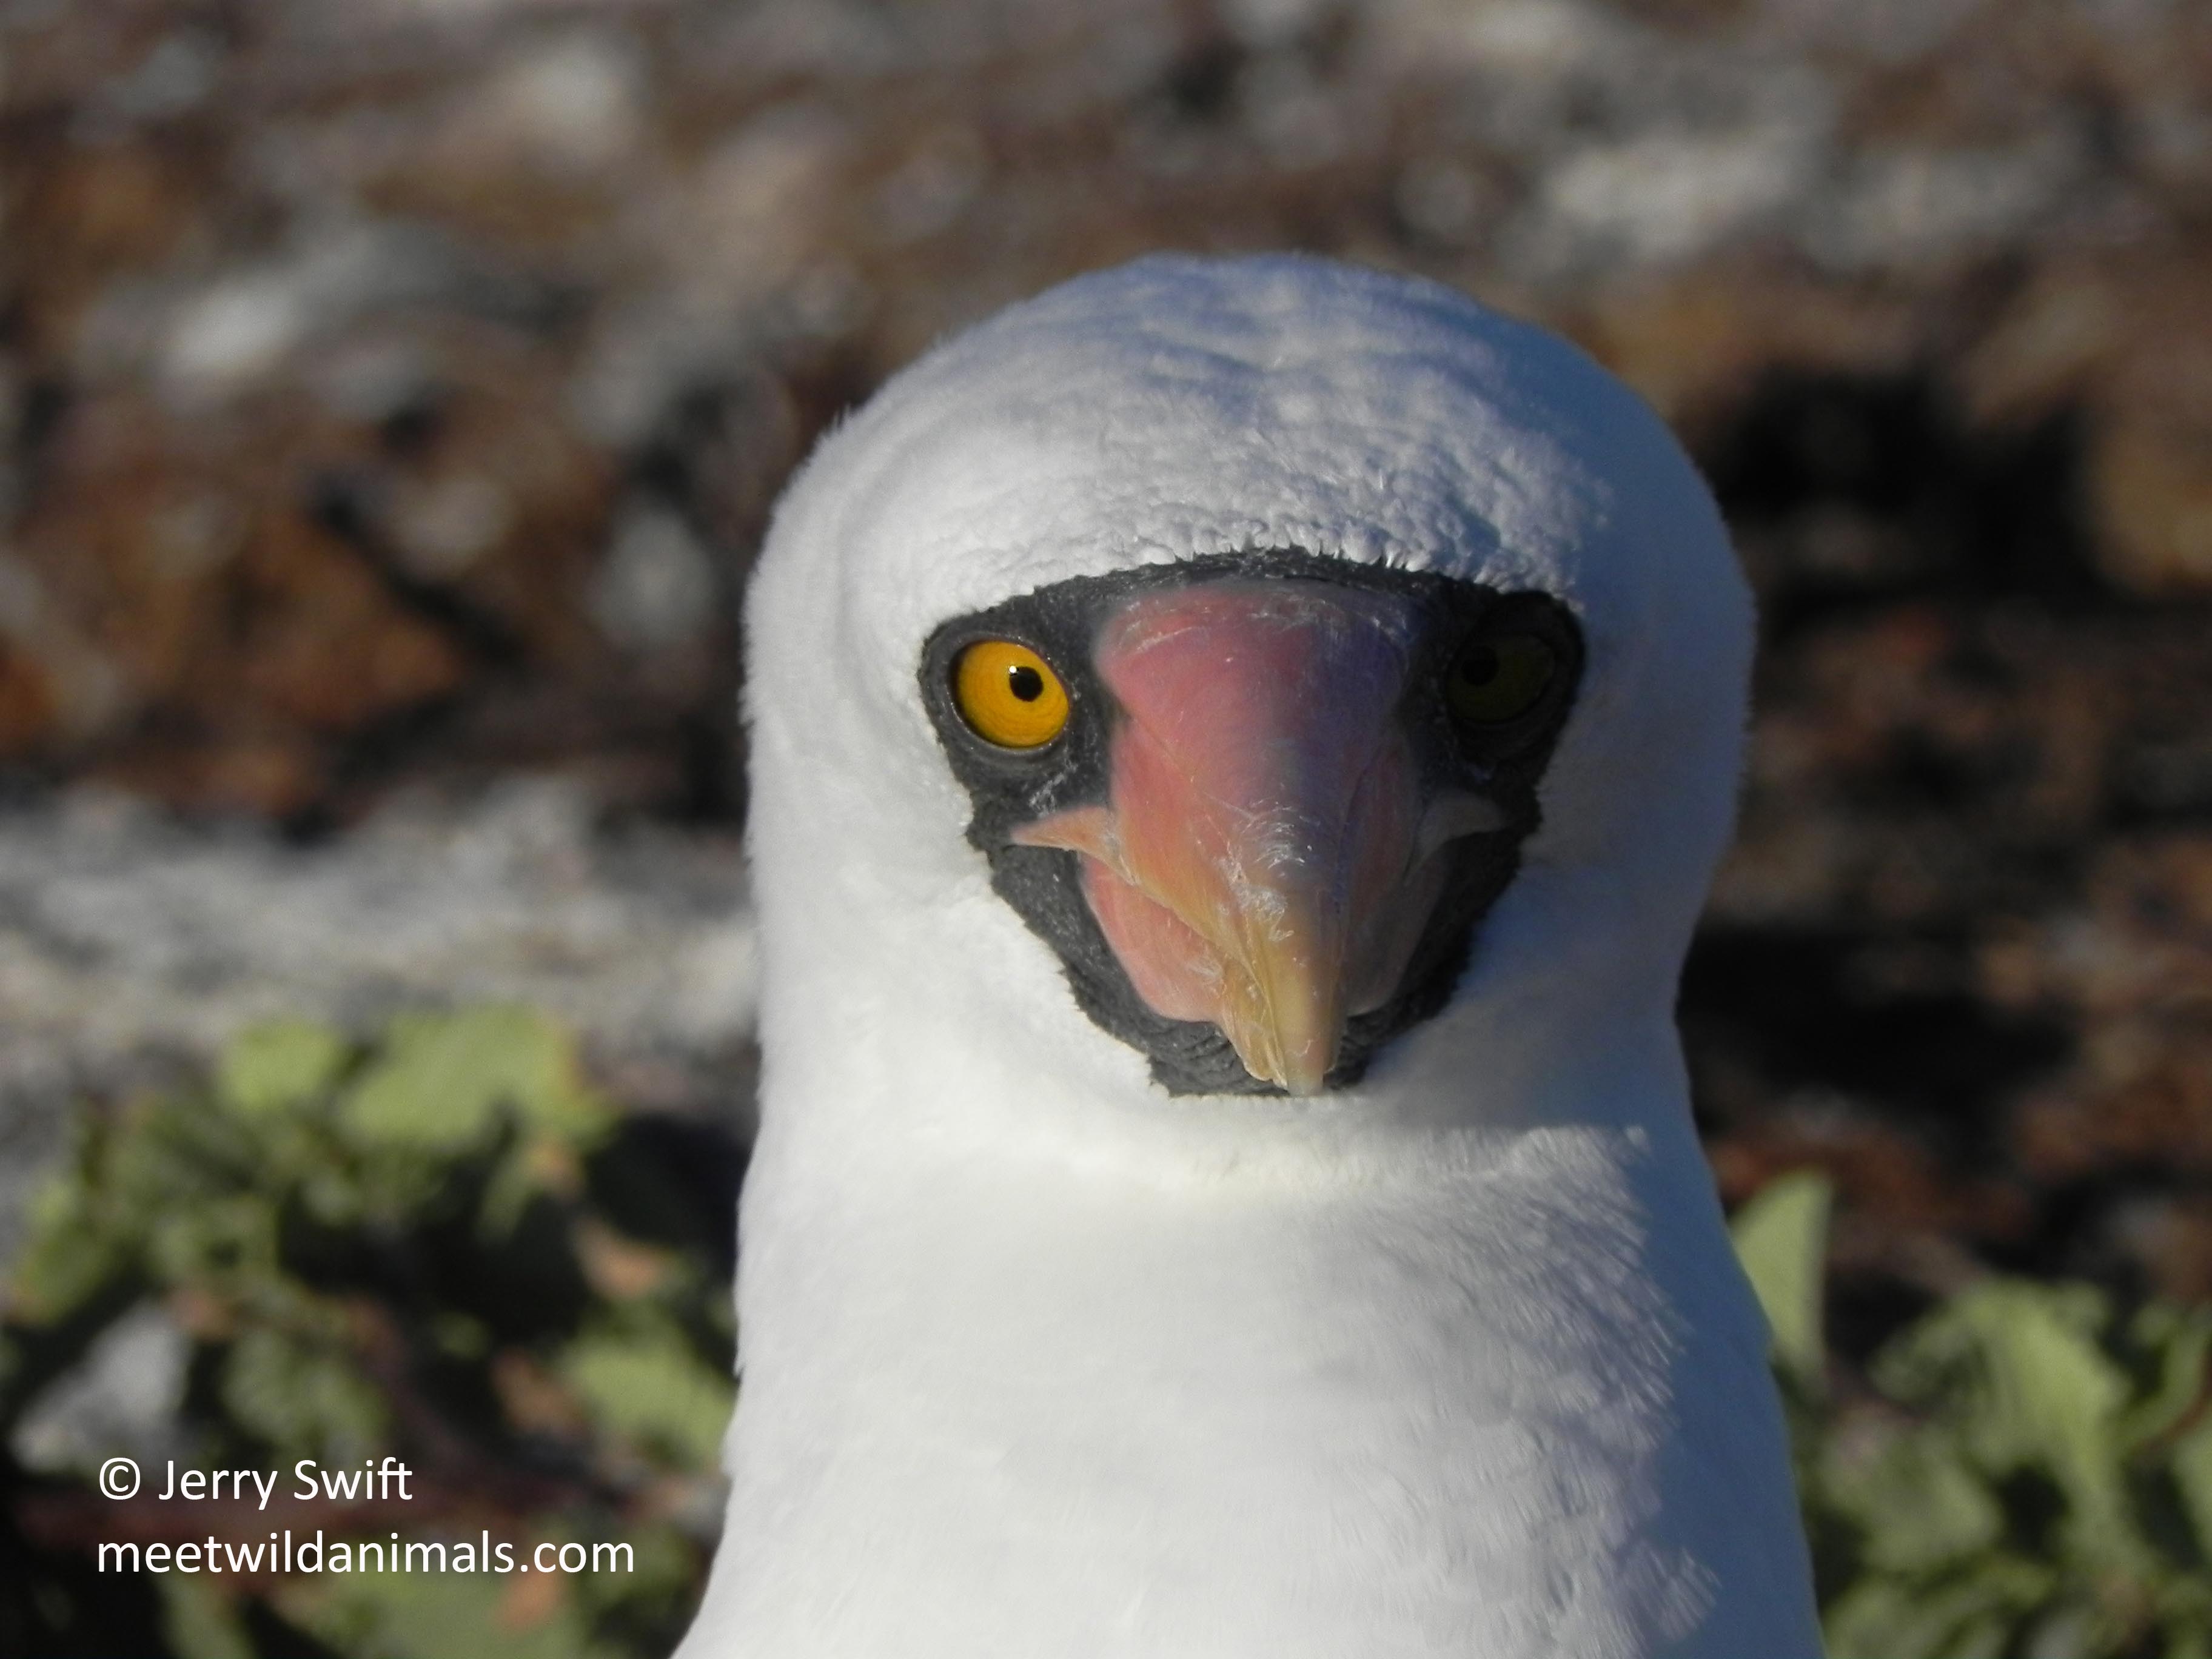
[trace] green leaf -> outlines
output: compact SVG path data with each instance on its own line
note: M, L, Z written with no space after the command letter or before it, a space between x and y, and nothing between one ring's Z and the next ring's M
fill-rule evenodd
M157 1279L170 1285L190 1283L227 1285L242 1279L267 1278L277 1268L277 1207L270 1198L251 1192L226 1197L198 1196L194 1202L167 1206L159 1216L146 1249L148 1266Z
M2212 1309L2180 1307L2153 1303L2139 1310L2130 1324L2130 1335L2137 1348L2151 1354L2157 1370L2152 1393L2125 1413L2119 1429L2121 1440L2130 1448L2159 1439L2178 1428L2197 1407L2208 1383L2208 1358L2212 1358Z
M230 1346L222 1369L222 1401L239 1424L289 1458L310 1455L331 1462L352 1462L368 1455L386 1438L386 1409L381 1395L344 1356L325 1345L301 1340L265 1326L248 1329Z
M688 1470L712 1468L734 1403L734 1382L700 1360L676 1330L656 1325L629 1331L603 1328L588 1332L566 1346L557 1363L558 1372L585 1404L595 1426L656 1450Z
M1985 1556L1963 1574L1922 1585L1881 1575L1864 1578L1834 1601L1823 1623L1832 1659L1995 1659L2007 1650L2009 1630L2050 1595L2053 1577L2045 1568L2008 1556Z
M163 1574L157 1581L162 1605L162 1627L176 1659L257 1659L254 1646L238 1617L231 1598L203 1579L175 1574Z
M127 1242L103 1225L93 1190L81 1175L73 1172L56 1177L39 1190L29 1206L28 1240L19 1257L9 1288L9 1316L27 1324L51 1324L93 1297L102 1285L128 1268Z
M2077 1659L2112 1651L2116 1632L2112 1621L2092 1603L2078 1599L2067 1599L2035 1618L2022 1649L2023 1659Z
M570 1190L577 1183L580 1175L562 1143L550 1136L518 1139L501 1154L484 1188L479 1216L480 1235L488 1240L503 1240L511 1235L526 1212L532 1200L544 1192Z
M2208 1559L2212 1559L2212 1416L2209 1416L2172 1447L2170 1463L2175 1482L2194 1530L2199 1550Z
M475 1659L492 1654L505 1659L614 1659L610 1649L592 1640L567 1579L560 1580L557 1592L537 1598L543 1609L520 1621L508 1615L516 1590L532 1587L531 1580L501 1573L364 1571L344 1574L322 1573L283 1586L276 1597L281 1610L292 1622L354 1659ZM529 1542L513 1539L516 1560L527 1559Z
M1924 1573L1984 1553L2001 1542L2004 1528L2003 1507L1961 1454L1952 1436L1939 1425L1896 1431L1856 1455L1844 1456L1832 1450L1822 1471L1823 1489L1864 1532L1863 1556L1875 1569Z
M232 1040L217 1061L215 1092L228 1108L250 1117L277 1112L317 1097L335 1081L348 1057L350 1047L343 1036L326 1027L301 1020L278 1020L251 1027Z
M2069 1528L2077 1544L2093 1556L2134 1556L2141 1549L2126 1496L2117 1424L2130 1393L2127 1376L2100 1347L2095 1338L2108 1317L2106 1298L2093 1287L1995 1280L1970 1287L1897 1339L1875 1359L1875 1379L1898 1400L1936 1411L1955 1426L1970 1458L1993 1475L2027 1469L2046 1470L2069 1501Z
M1730 1230L1735 1249L1771 1328L1774 1355L1785 1370L1805 1389L1817 1393L1824 1384L1826 1360L1821 1323L1823 1273L1832 1190L1829 1179L1816 1171L1801 1171L1780 1176L1761 1189L1738 1213Z
M525 1008L494 1006L447 1014L404 1015L392 1023L377 1062L344 1097L341 1121L363 1146L451 1153L477 1145L491 1133L501 1108L512 1109L527 1123L580 1144L594 1139L606 1123L606 1111L580 1082L572 1044L560 1028L542 1014Z

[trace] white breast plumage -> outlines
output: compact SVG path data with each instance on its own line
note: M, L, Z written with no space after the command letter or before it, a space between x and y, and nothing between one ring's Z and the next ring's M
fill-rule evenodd
M1431 286L1288 258L1150 261L1066 285L939 348L824 443L780 508L748 611L753 855L764 966L761 1132L741 1216L740 1368L727 1528L684 1659L1040 1659L1040 1656L1804 1659L1820 1650L1761 1322L1728 1248L1690 1120L1671 1001L1688 934L1730 823L1749 650L1749 605L1709 495L1650 410L1571 347Z

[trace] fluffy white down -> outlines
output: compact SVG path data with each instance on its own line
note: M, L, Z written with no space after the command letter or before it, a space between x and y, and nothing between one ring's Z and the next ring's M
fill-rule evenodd
M1683 950L1732 817L1750 644L1749 603L1710 496L1661 422L1623 386L1568 345L1437 288L1297 258L1153 260L1068 283L936 349L823 444L781 507L749 606L753 852L764 965L763 1123L740 1223L741 1401L727 1447L733 1486L726 1535L684 1659L1041 1659L1044 1656L1797 1659L1820 1650L1761 1321L1732 1256L1693 1132L1671 1006ZM1290 547L1554 593L1581 621L1589 659L1518 876L1487 919L1452 1006L1385 1049L1361 1086L1308 1100L1169 1097L1139 1055L1080 1013L1048 947L996 896L915 686L920 646L936 623L1061 578L1250 547Z

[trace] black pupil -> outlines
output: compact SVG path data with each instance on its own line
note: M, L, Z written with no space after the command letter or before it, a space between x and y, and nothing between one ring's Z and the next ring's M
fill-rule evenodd
M1492 646L1480 645L1472 648L1462 659L1459 672L1461 678L1471 686L1480 687L1487 685L1497 678L1500 668L1499 654Z
M1043 677L1036 668L1026 665L1015 665L1008 671L1008 688L1013 696L1024 702L1035 702L1045 690Z

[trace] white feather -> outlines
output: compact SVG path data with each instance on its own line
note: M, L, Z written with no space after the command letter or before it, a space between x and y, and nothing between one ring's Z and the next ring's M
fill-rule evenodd
M762 1129L742 1207L741 1399L731 1433L728 1526L684 1659L1042 1659L1042 1656L1802 1659L1820 1650L1763 1325L1731 1253L1692 1126L1671 1002L1690 931L1732 819L1750 647L1750 605L1711 498L1664 427L1632 394L1567 344L1432 287L1299 258L1155 259L1067 284L937 349L823 444L781 507L750 603L752 842L764 969ZM1486 919L1452 1006L1386 1048L1360 1086L1308 1099L1168 1097L1136 1053L1082 1015L1050 951L995 894L916 689L920 647L938 622L1063 578L1249 547L1289 547L1553 593L1579 617L1589 659L1518 876Z

